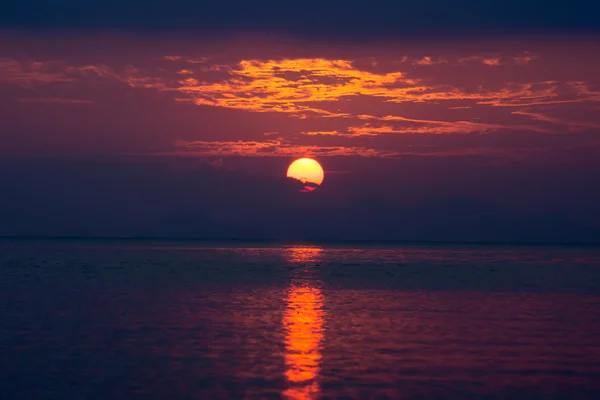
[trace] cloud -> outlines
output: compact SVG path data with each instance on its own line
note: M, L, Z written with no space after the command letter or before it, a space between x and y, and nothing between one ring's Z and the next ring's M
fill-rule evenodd
M522 164L482 169L479 163L450 160L426 159L376 160L356 165L351 174L335 174L328 169L326 183L314 193L319 200L309 205L305 197L297 195L298 185L285 179L286 160L254 160L258 164L277 168L274 174L248 174L244 168L234 169L214 168L195 160L171 157L160 161L144 162L120 159L115 162L60 161L56 160L4 162L0 171L0 181L4 190L12 195L0 197L0 233L6 235L38 235L83 236L276 238L283 239L296 238L405 239L437 240L464 238L515 239L531 228L536 216L549 210L565 210L569 216L585 215L584 222L598 226L597 201L570 203L568 193L574 195L585 193L592 200L599 199L598 192L589 182L598 177L600 170L590 168L584 179L575 171L564 170L555 175L553 167L529 169ZM555 212L532 226L543 235L550 231L572 240L572 233ZM510 212L517 205L526 210L527 219L521 222ZM337 159L326 163L334 170L356 160ZM584 239L589 231L582 230L580 237ZM600 238L597 228L594 238ZM144 207L130 207L141 203Z
M497 57L493 58L485 58L481 61L486 65L491 66L499 66L500 64L500 57Z
M489 66L500 66L502 63L502 58L499 56L491 56L473 55L466 57L460 58L457 60L457 64L465 64L474 62L483 64Z
M310 136L339 136L344 134L337 131L333 130L331 131L317 131L299 132L303 135Z
M345 128L345 130L321 131L309 131L301 132L302 135L311 136L337 136L350 138L364 136L378 136L384 134L455 134L486 133L505 130L514 130L529 131L547 133L551 131L543 127L532 125L512 125L493 124L469 121L447 121L425 120L412 119L398 116L389 115L381 117L375 117L368 115L360 115L356 117L360 120L375 121L375 123L371 122L361 125L352 125Z
M481 55L471 55L464 57L460 57L455 61L457 65L473 63L479 63L488 66L494 66L494 67L510 65L526 65L539 57L539 54L525 51L524 53L512 56L508 55L493 54Z
M348 117L347 113L336 113L321 107L312 106L311 103L338 101L341 97L358 95L373 96L385 96L387 92L401 89L388 89L387 87L401 83L415 85L414 80L405 78L403 72L393 72L385 74L376 74L354 68L350 60L331 60L319 58L306 59L260 60L243 60L236 65L226 65L220 67L228 72L229 78L219 82L204 82L198 85L183 85L174 89L190 98L199 105L241 109L258 112L280 112L298 115L315 114L323 116Z
M528 65L540 54L529 52L507 54L491 53L461 56L437 55L401 57L363 57L329 58L319 57L232 59L179 55L169 55L152 58L161 64L107 62L84 64L62 61L26 61L9 58L0 58L0 82L11 83L28 88L38 85L58 84L70 88L81 87L94 91L98 82L113 81L137 90L154 90L153 96L165 98L180 103L202 107L208 116L211 108L218 108L232 116L237 112L254 114L247 119L265 126L256 125L260 135L281 140L280 149L276 151L269 147L255 150L264 153L281 153L288 145L284 140L296 137L340 137L348 139L394 135L427 134L443 135L502 132L576 132L599 128L595 121L583 121L574 115L550 116L543 108L575 104L582 109L592 109L600 100L600 92L596 83L585 80L546 79L532 80L531 67L542 68L543 64ZM68 99L82 95L80 91L76 93L43 96L22 96L20 102L80 103L95 101ZM366 148L348 146L343 149L355 149L358 153L371 155ZM470 76L472 71L486 71L483 75ZM416 67L430 64L431 68ZM341 149L330 149L333 154Z
M34 103L55 104L89 104L94 103L90 100L89 100L64 98L51 97L53 98L22 98L17 101L24 103Z
M176 150L174 154L180 155L199 156L305 156L313 157L322 156L351 156L374 157L393 157L397 154L393 152L366 148L362 147L342 146L318 146L296 145L279 140L255 141L180 141L175 142Z
M516 110L511 113L515 115L520 115L528 117L533 120L544 122L555 125L557 125L562 129L566 129L571 132L576 132L583 131L591 129L600 129L600 123L591 122L587 121L582 121L566 120L550 116L544 113L525 110Z
M410 77L407 72L399 70L378 73L358 68L357 62L342 59L301 58L274 60L243 60L236 64L215 66L221 71L226 73L225 79L214 81L195 79L179 81L179 85L171 89L184 96L179 100L192 102L197 105L235 109L256 112L281 113L304 119L318 117L327 118L360 119L362 115L375 119L382 117L372 114L358 114L336 109L347 102L359 99L370 99L374 102L402 104L413 103L425 107L443 102L466 102L459 107L487 106L518 107L550 104L600 101L600 93L591 89L586 82L543 81L527 83L507 82L501 88L493 89L480 85L477 90L467 90L458 86L436 83L434 79ZM424 124L418 131L430 132L433 124L437 132L444 131L448 133L481 130L525 128L497 123L473 123L465 121L424 121L412 119L413 124ZM472 56L461 61L474 60L483 64L500 68L503 64L501 56ZM434 60L431 56L416 60L417 64L447 63L445 59ZM533 59L534 55L524 55L517 62L525 64ZM404 116L394 115L399 121ZM409 130L395 129L402 132Z
M489 105L499 107L520 107L542 105L574 103L591 102L596 102L600 101L600 92L591 90L585 82L575 82L541 81L543 82L527 83L521 84L509 83L494 96L488 96L488 99L482 98L476 103L482 105Z
M104 64L92 65L71 65L63 61L20 61L13 58L0 58L0 83L4 82L29 87L36 85L61 84L83 84L94 78L110 79L119 81L132 87L151 89L164 89L167 85L162 77L152 76L142 69L127 65L118 70Z
M530 52L526 52L522 55L521 55L513 57L513 59L517 64L524 65L528 64L539 57L539 54L535 54Z
M555 150L555 147L525 148L519 145L498 147L488 143L483 143L450 147L435 144L405 145L398 147L395 151L354 146L323 146L295 144L281 140L252 141L179 141L175 142L175 151L151 155L156 156L220 157L236 156L249 157L344 157L351 156L389 158L397 158L403 156L436 157L493 156L525 159L535 153L541 153ZM314 132L316 136L322 132ZM412 133L417 136L420 133Z
M427 65L444 64L449 62L446 59L442 58L435 60L431 57L430 56L426 56L419 59L413 60L412 64L415 65Z
M189 63L194 64L202 64L207 62L210 58L208 57L198 57L196 58L191 58L187 60Z
M56 69L56 63L52 62L21 62L11 58L0 58L0 82L12 83L21 86L31 86L34 84L66 83L72 82L72 79L65 74L60 68Z
M132 65L127 65L120 70L104 65L85 65L83 66L69 66L65 68L72 75L80 80L93 76L101 78L112 79L119 81L131 87L149 89L156 89L160 90L166 88L166 81L161 77L149 75L144 69L135 67Z

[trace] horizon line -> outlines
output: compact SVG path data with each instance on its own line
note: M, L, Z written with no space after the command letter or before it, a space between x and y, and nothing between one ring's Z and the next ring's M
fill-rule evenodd
M293 246L320 245L352 244L375 245L420 245L469 245L523 247L600 247L600 242L596 241L585 242L577 241L570 242L564 241L560 242L538 241L482 241L460 240L396 240L366 239L294 239L226 237L222 238L186 237L136 236L65 236L43 235L0 235L0 241L36 241L40 240L57 241L120 241L129 242L138 241L149 242L153 241L210 243L219 242L242 243L258 243Z

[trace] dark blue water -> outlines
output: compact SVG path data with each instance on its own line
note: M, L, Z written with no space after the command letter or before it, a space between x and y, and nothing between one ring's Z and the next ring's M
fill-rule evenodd
M234 246L223 244L47 241L43 242L0 242L0 399L146 399L295 398L421 398L597 398L600 394L600 249L584 248L430 246L378 247Z

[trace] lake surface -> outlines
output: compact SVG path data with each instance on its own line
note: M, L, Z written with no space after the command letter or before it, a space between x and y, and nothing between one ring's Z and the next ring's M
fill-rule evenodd
M544 398L589 399L600 397L600 249L588 248L422 245L353 247L349 246L273 246L189 243L48 241L29 242L1 241L0 246L0 399L261 399L265 398L314 399Z

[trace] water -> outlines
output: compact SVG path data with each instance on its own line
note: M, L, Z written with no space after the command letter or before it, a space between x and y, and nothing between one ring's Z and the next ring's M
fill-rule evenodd
M0 399L159 399L282 398L299 399L326 398L470 398L599 398L600 382L600 250L592 248L552 248L440 246L366 247L248 246L222 244L46 241L42 242L0 242Z

